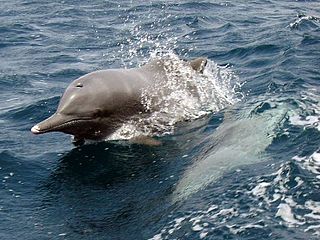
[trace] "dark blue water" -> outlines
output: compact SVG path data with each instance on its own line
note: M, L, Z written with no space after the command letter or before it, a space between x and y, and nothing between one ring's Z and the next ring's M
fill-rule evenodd
M320 6L319 1L121 1L15 1L0 1L0 239L260 239L318 239L320 235ZM178 124L175 134L161 137L162 146L155 147L133 144L123 141L93 143L77 148L72 145L69 136L57 132L37 137L29 131L32 126L52 114L56 109L60 96L71 81L84 74L99 69L134 67L148 60L150 53L160 48L170 49L184 59L205 56L221 66L229 66L241 85L242 101L200 119Z

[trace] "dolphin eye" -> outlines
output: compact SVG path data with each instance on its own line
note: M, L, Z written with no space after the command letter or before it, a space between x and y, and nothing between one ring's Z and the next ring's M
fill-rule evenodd
M81 83L77 83L76 87L81 88L83 87L83 84Z

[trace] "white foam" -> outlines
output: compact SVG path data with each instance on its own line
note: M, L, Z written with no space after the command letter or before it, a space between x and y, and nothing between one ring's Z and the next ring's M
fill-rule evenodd
M294 178L296 185L288 184L291 180L291 170L289 162L288 162L281 165L279 169L275 173L264 176L272 180L257 183L257 185L250 191L248 193L263 201L259 207L263 211L265 211L264 206L270 207L273 203L278 203L278 210L275 215L281 219L280 223L288 227L292 227L305 226L304 231L312 231L314 235L319 235L319 229L320 211L320 202L318 201L311 200L304 195L307 199L303 203L303 198L296 201L297 196L295 194L291 195L293 189L298 189L303 188L306 183L298 176ZM308 184L312 184L319 187L320 183L319 179L320 173L320 158L319 149L309 156L299 157L301 156L294 156L292 160L296 161L300 167L310 172L314 177L313 181L309 176Z
M304 21L311 21L320 22L320 18L314 16L306 15L299 15L297 19L293 22L289 24L289 27L292 28L298 28L300 24Z
M297 100L299 107L297 110L296 114L291 115L289 119L292 125L301 126L305 128L314 128L320 131L320 100L319 93L317 89L311 89L307 92L301 92L301 100Z
M320 149L318 150L308 157L303 157L295 156L294 155L293 160L300 162L302 168L303 168L317 175L316 177L319 177L320 175Z
M225 226L226 220L230 219L239 215L238 211L234 208L230 208L220 209L218 205L211 205L207 210L201 211L197 211L187 214L183 217L177 218L171 221L157 234L153 236L150 240L171 239L171 235L172 235L182 227L182 225L190 225L187 223L191 223L190 230L198 233L199 239L204 239L209 233L211 229L210 229L208 220L217 221L217 225L221 226ZM206 218L206 221L203 219Z
M312 231L313 231L313 235L320 236L320 224L318 225L312 225L306 228L305 231L305 232Z
M239 101L234 85L239 86L238 79L229 68L219 66L209 59L203 74L196 73L192 68L171 51L167 51L154 54L153 58L158 58L165 59L164 63L167 81L160 81L153 86L149 88L144 89L142 96L142 102L152 113L149 115L139 116L135 116L130 120L122 125L115 133L110 136L107 140L124 139L132 138L140 135L157 136L161 136L174 133L175 126L178 122L197 119L212 112L218 111Z
M311 213L305 215L305 217L308 217L314 219L320 220L320 202L312 201L313 200L309 200L305 202L305 207L310 210L311 210Z
M235 225L226 225L232 234L236 235L245 231L249 229L258 228L260 229L264 227L265 226L260 225L259 222L257 223L252 223L241 226Z
M281 217L285 223L289 227L294 227L296 225L300 225L304 224L303 222L299 222L299 221L295 219L294 215L291 208L288 204L284 203L280 203L282 204L279 204L277 213L276 214L277 217Z
M272 184L270 183L269 183L264 182L260 183L253 189L251 191L253 195L260 197L264 196L267 190L267 186L268 187Z
M292 125L308 127L313 127L320 131L320 116L307 116L304 120L302 116L295 115L290 118L290 121Z
M201 232L199 236L201 240L202 239L203 239L207 236L208 232Z
M193 226L192 225L192 230L197 232L203 230L203 227L201 225L197 224Z

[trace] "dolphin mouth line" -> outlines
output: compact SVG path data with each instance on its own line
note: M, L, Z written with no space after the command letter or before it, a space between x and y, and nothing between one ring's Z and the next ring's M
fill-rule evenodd
M93 118L79 118L77 119L73 119L62 123L51 127L49 127L45 129L41 129L38 125L38 124L34 126L31 128L31 132L35 134L40 134L53 131L61 130L66 127L69 127L76 124L76 123L88 121L93 120Z

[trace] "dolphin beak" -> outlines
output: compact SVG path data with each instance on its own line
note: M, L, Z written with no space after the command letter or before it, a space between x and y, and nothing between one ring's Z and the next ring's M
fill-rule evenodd
M31 132L35 134L40 134L41 133L40 128L38 125L36 125L31 128Z
M43 121L37 124L31 128L31 132L35 134L42 134L48 132L55 131L59 131L60 127L72 119L58 113L55 113L50 117Z

